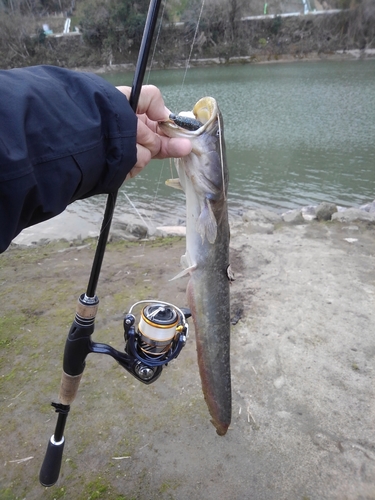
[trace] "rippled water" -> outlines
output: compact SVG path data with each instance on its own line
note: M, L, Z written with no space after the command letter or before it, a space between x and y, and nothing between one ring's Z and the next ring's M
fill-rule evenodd
M167 104L172 110L191 109L197 99L205 95L212 95L218 100L224 117L228 159L230 171L230 197L232 210L252 206L267 206L280 210L318 203L326 199L344 206L359 205L374 200L375 194L375 61L354 61L232 66L189 70L183 87L181 87L184 71L163 71L151 73L149 80L161 88ZM124 188L135 201L138 197L137 190L141 192L141 200L146 196L154 200L155 188L159 186L156 204L173 205L181 197L160 186L159 173L162 181L168 176L169 166L156 164L144 176L144 182L136 180L131 188ZM123 79L119 74L107 78L117 85Z
M148 82L159 86L169 108L175 112L191 109L199 98L209 94L216 98L223 113L230 175L229 202L232 215L252 206L273 208L279 211L307 205L315 205L324 200L331 201L343 206L359 206L375 199L375 61L353 61L232 66L188 69L183 87L184 70L156 71L147 76ZM185 206L183 193L166 187L163 182L172 175L169 161L155 161L138 177L125 185L121 190L116 208L115 219L125 213L134 213L132 202L145 218L149 217L154 224L175 224L184 219ZM68 209L79 214L83 219L93 221L101 218L106 197L98 197L78 202ZM117 74L104 76L115 85L131 84L132 73Z

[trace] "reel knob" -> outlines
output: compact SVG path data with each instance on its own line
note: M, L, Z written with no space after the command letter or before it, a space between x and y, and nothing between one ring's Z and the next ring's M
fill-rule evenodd
M157 369L157 367L150 367L140 362L139 362L135 365L134 370L135 372L142 381L146 382L151 380L154 376L155 373Z

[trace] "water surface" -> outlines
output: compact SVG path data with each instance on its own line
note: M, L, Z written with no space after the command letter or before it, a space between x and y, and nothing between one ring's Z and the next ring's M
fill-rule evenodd
M182 87L185 70L154 71L147 75L148 82L161 87L167 106L175 112L192 108L198 98L208 95L216 97L223 114L230 176L230 209L234 211L252 206L268 207L280 211L301 206L315 205L323 201L330 201L343 206L359 206L375 198L375 61L353 61L349 62L329 62L252 65L189 69ZM142 176L123 188L135 203L151 203L156 211L178 207L182 198L181 194L163 186L164 181L170 174L169 162L155 162ZM132 76L128 74L105 75L113 84L130 83Z
M322 201L330 201L345 207L362 205L375 199L375 60L343 62L311 62L194 68L187 71L179 70L154 71L147 74L145 82L155 84L161 89L167 105L172 111L190 110L199 98L209 94L216 98L223 113L230 176L229 197L229 210L234 216L250 207L266 207L282 212L293 208L318 204ZM165 179L176 175L169 161L153 161L141 175L123 186L119 194L115 215L115 221L124 214L135 214L137 210L154 225L176 225L185 219L185 203L183 193L165 186ZM99 196L72 204L64 217L64 231L69 227L86 225L99 228L104 208L106 196ZM115 85L131 85L133 75L129 73L114 73L103 76ZM57 224L55 219L48 224Z

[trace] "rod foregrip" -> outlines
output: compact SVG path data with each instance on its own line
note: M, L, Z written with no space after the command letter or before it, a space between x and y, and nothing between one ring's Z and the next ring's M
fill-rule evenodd
M63 437L60 442L55 442L53 435L49 441L45 455L44 460L41 467L39 476L39 480L42 486L48 487L53 486L57 482L59 475L61 467L63 453L65 441Z
M78 375L74 376L68 374L63 371L61 380L59 396L59 400L62 404L66 405L70 405L74 400L77 394L80 382L82 377L82 373Z

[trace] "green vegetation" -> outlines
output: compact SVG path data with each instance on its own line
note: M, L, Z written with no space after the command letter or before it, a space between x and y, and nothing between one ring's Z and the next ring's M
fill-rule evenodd
M112 0L108 2L105 0L88 0L78 6L77 13L77 17L85 40L93 49L116 51L120 52L125 51L133 44L139 45L141 40L148 7L148 0L141 0L135 4L130 0Z

